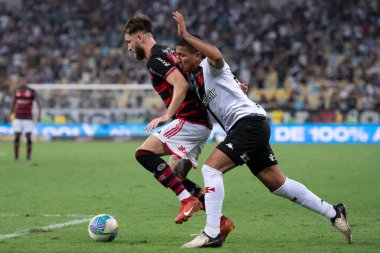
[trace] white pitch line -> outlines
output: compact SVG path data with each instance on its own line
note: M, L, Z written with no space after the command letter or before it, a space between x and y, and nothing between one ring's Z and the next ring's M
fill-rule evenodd
M28 229L23 230L8 234L0 235L0 241L3 240L11 238L23 236L33 232L33 230L45 232L56 229L59 229L64 227L69 226L80 224L87 222L89 222L90 219L86 218L85 219L75 220L70 221L65 223L62 223L54 224L38 228L34 228Z
M84 218L90 218L94 216L96 215L89 215L73 214L62 214L64 215L60 214L44 214L44 217L69 217Z
M96 215L92 215L74 214L39 214L35 215L33 214L29 216L25 214L14 214L8 213L10 214L4 213L2 214L0 214L0 217L37 217L41 216L48 217L63 217L88 218L95 216Z

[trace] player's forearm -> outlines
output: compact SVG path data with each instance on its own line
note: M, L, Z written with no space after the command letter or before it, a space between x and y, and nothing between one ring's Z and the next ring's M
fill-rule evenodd
M223 60L223 56L217 47L207 42L197 38L187 33L183 38L198 50L214 63L213 65L215 66L219 66L223 67L224 62Z
M171 102L168 108L167 109L166 115L170 118L172 118L178 110L183 102L186 96L188 88L187 84L183 85L176 85L174 88L173 97Z

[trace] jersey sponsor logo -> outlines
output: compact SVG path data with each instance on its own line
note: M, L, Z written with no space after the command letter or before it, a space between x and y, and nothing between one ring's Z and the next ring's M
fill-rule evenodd
M26 105L30 104L31 100L29 99L19 99L15 102L19 105Z
M202 102L204 106L207 106L211 100L213 100L217 95L215 89L211 89L213 90L208 90L204 97L203 98Z
M205 193L215 192L215 187L206 187L205 189Z
M171 66L171 63L170 63L163 59L159 57L155 58L162 63L165 67L167 67Z

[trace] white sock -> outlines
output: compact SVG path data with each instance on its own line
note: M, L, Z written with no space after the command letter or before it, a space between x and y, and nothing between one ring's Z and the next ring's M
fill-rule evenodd
M330 219L336 216L336 212L332 205L326 202L317 196L309 190L302 184L298 182L288 178L286 178L285 182L280 188L273 192L273 194L286 198L301 205Z
M178 195L176 196L178 197L180 201L187 198L191 196L191 194L185 189Z
M222 215L222 207L224 196L224 189L222 173L217 170L206 165L203 165L202 172L204 180L205 188L205 197L206 213L207 217L206 221L206 225L204 229L204 232L211 237L216 238L220 232L220 218Z

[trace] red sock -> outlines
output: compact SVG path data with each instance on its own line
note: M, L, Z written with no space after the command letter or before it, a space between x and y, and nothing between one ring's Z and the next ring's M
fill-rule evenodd
M172 170L168 164L159 156L150 151L146 150L137 150L135 154L137 161L142 165L149 171L153 173L154 177L164 186L168 188L171 188L174 193L178 196L185 188L178 178L174 174Z

